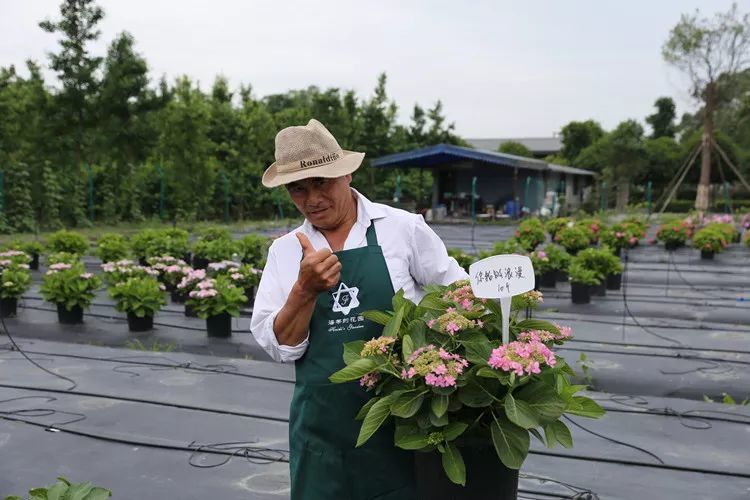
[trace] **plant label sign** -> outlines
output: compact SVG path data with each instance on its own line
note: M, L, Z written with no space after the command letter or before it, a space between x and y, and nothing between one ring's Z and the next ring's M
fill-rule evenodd
M532 263L529 257L515 254L493 256L474 263L469 267L470 282L473 294L479 298L499 299L501 307L503 327L502 334L503 343L509 343L509 323L510 309L512 297L534 289L535 283L535 276Z

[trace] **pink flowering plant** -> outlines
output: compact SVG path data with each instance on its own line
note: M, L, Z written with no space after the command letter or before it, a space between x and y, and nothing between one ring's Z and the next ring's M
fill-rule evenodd
M115 308L120 312L126 312L131 313L140 318L147 317L153 317L161 308L166 303L164 295L166 289L165 285L159 282L155 276L137 276L118 283L109 289L109 294L115 301Z
M210 316L215 316L223 313L227 313L235 317L240 316L240 308L247 300L243 289L234 284L230 278L226 276L219 276L216 278L206 278L198 282L193 290L189 292L188 296L187 305L192 306L200 318L205 319Z
M545 241L546 235L544 225L539 218L530 218L521 222L515 234L515 238L524 249L528 252L533 251L537 246Z
M28 264L1 258L0 259L0 298L6 299L9 298L20 298L31 286L32 279Z
M330 376L333 383L357 383L372 396L356 416L362 423L356 446L362 446L389 418L395 425L394 444L401 449L441 453L445 474L455 483L464 485L467 473L460 449L483 443L493 446L500 461L509 468L519 469L528 454L531 434L552 448L556 443L572 447L571 430L560 420L565 413L594 418L603 416L604 410L592 400L576 394L586 386L572 385L569 379L576 373L552 349L571 337L571 329L540 320L519 318L519 313L543 300L539 291L513 297L510 321L511 342L503 346L501 339L501 310L495 301L475 298L467 279L445 287L428 287L426 296L417 304L405 299L401 290L393 299L393 311L369 311L362 314L368 319L384 326L382 335L367 341L345 343L343 355L345 367Z
M69 264L64 262L50 265L44 276L40 291L45 300L57 304L64 304L67 311L76 306L87 308L94 299L96 290L101 286L101 280L92 273L86 271L85 267L80 263Z
M150 276L158 278L160 274L158 270L152 268L147 266L141 266L130 260L124 259L116 262L108 262L101 265L107 284L110 287L134 277L141 277Z

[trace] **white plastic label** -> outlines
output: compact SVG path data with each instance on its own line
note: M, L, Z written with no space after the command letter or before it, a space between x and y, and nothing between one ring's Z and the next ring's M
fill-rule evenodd
M515 254L493 256L474 263L469 269L471 287L474 295L480 298L499 299L502 313L502 340L505 345L509 342L509 320L512 297L534 289L535 281L533 266L529 257Z
M529 257L515 254L493 256L474 263L469 268L471 286L475 296L481 298L496 298L511 297L534 289L535 279L533 267Z

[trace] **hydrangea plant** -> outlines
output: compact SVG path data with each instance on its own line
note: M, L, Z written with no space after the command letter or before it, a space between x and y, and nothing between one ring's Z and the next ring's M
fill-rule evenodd
M188 297L187 304L193 307L198 317L205 319L210 316L215 316L223 313L227 313L235 317L240 316L240 307L248 300L245 295L243 289L234 284L231 279L225 276L220 276L216 278L208 278L201 281L196 284L195 289L189 292Z
M79 263L72 264L58 263L50 266L43 279L40 291L45 300L57 304L64 304L66 309L70 311L76 306L87 308L95 298L95 292L101 285L101 280L92 273L86 271L83 265Z
M393 311L371 311L363 313L365 317L384 326L381 336L368 341L356 341L345 344L343 355L345 367L330 376L331 383L357 382L372 395L356 417L362 422L356 446L362 446L388 419L395 423L394 444L408 450L440 452L446 476L456 484L465 484L467 473L461 451L466 443L478 439L492 444L500 461L508 468L519 469L528 453L531 435L550 446L559 443L569 448L572 444L571 432L560 419L565 413L597 418L605 412L596 402L577 393L585 387L571 384L570 377L575 373L552 349L571 337L571 330L542 320L519 319L519 312L542 296L536 292L514 297L510 321L511 341L504 346L501 341L501 311L495 301L476 299L467 280L445 287L430 287L426 296L417 304L405 299L401 290L393 299Z

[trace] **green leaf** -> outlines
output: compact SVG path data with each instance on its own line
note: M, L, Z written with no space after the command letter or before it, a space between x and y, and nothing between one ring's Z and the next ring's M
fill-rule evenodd
M425 391L424 390L418 391L409 391L402 394L395 399L391 406L391 413L396 416L403 418L407 418L411 417L418 412L423 402Z
M355 417L355 420L363 420L371 408L377 401L381 399L380 397L373 397L362 406L359 411Z
M527 319L519 322L515 324L515 327L519 329L519 331L537 330L541 330L548 331L555 334L559 334L559 329L552 323L547 321L536 319Z
M566 402L559 396L554 388L546 384L537 382L526 385L516 392L515 396L517 400L522 400L526 402L536 414L541 424L550 423L558 419L566 409Z
M344 362L348 365L359 359L360 359L360 354L364 346L365 342L364 340L357 340L344 344L343 357Z
M445 447L445 451L442 455L442 464L447 476L453 483L465 486L466 478L466 474L465 465L461 454L458 448L453 443L448 443Z
M405 290L401 289L396 292L392 298L392 306L394 311L397 311L405 306L406 300L404 297L404 291Z
M572 448L573 442L571 432L564 422L558 420L544 427L545 434L547 441L547 445L550 449L554 447L556 441L566 448Z
M403 307L395 313L394 317L389 320L384 329L381 336L392 337L397 337L400 329L403 317L404 311Z
M68 489L68 485L62 482L59 482L54 485L48 489L47 494L47 500L62 500L65 493Z
M564 412L590 418L599 418L605 414L605 410L592 399L581 396L574 396L568 403L568 405Z
M458 398L464 405L475 408L487 407L492 404L494 400L492 395L497 393L496 388L498 384L497 380L485 379L481 380L471 379L468 384L458 389Z
M332 383L340 383L355 380L372 371L378 366L375 360L368 358L362 358L357 360L356 360L330 376L329 379Z
M357 441L356 447L359 447L368 441L371 436L377 431L390 414L390 408L392 401L392 395L384 397L375 403L370 409L363 421Z
M437 417L433 412L429 412L429 419L431 424L435 427L444 427L449 424L449 420L447 415L445 413L442 417Z
M47 500L48 496L47 495L47 488L35 488L30 490L29 491L29 500ZM20 497L15 497L18 498L20 499Z
M438 312L444 313L446 309L450 304L440 298L438 294L432 293L424 296L420 302L419 307L429 310L440 311Z
M511 469L519 469L527 456L530 443L529 433L511 422L502 414L497 414L491 425L491 435L494 446L498 456L504 465Z
M408 359L414 350L414 344L410 335L406 334L402 339L402 353L403 359Z
M68 490L64 497L64 500L84 500L93 488L92 483L88 482L87 483L83 483L71 485Z
M482 367L476 371L476 375L480 377L489 378L495 378L493 379L503 380L504 375L500 372L496 370L489 367Z
M411 337L414 348L415 349L425 346L427 344L426 337L426 333L427 327L423 320L419 319L411 321L408 326L409 336Z
M379 311L375 310L371 310L367 311L363 311L361 315L367 319L381 325L386 325L390 319L391 319L392 315L386 312Z
M433 413L438 417L442 417L446 412L448 408L450 398L448 396L436 395L431 398L431 408Z
M443 430L443 434L445 441L452 441L459 437L468 427L468 424L461 422L452 422Z
M536 429L532 429L528 429L528 431L533 435L543 444L545 444L545 441L540 432Z
M111 491L103 488L95 487L89 494L85 500L105 500L111 497L112 495Z
M394 445L402 449L409 450L418 450L427 447L429 443L428 443L426 435L423 435L417 426L407 425L396 426L394 437Z
M465 347L466 359L473 364L486 366L492 352L492 346L487 338L485 336L483 339L479 339L468 341L461 341L462 345Z
M504 407L506 415L510 421L524 429L529 429L541 426L540 425L539 419L535 412L528 403L522 400L516 400L511 393L508 393L505 398Z

